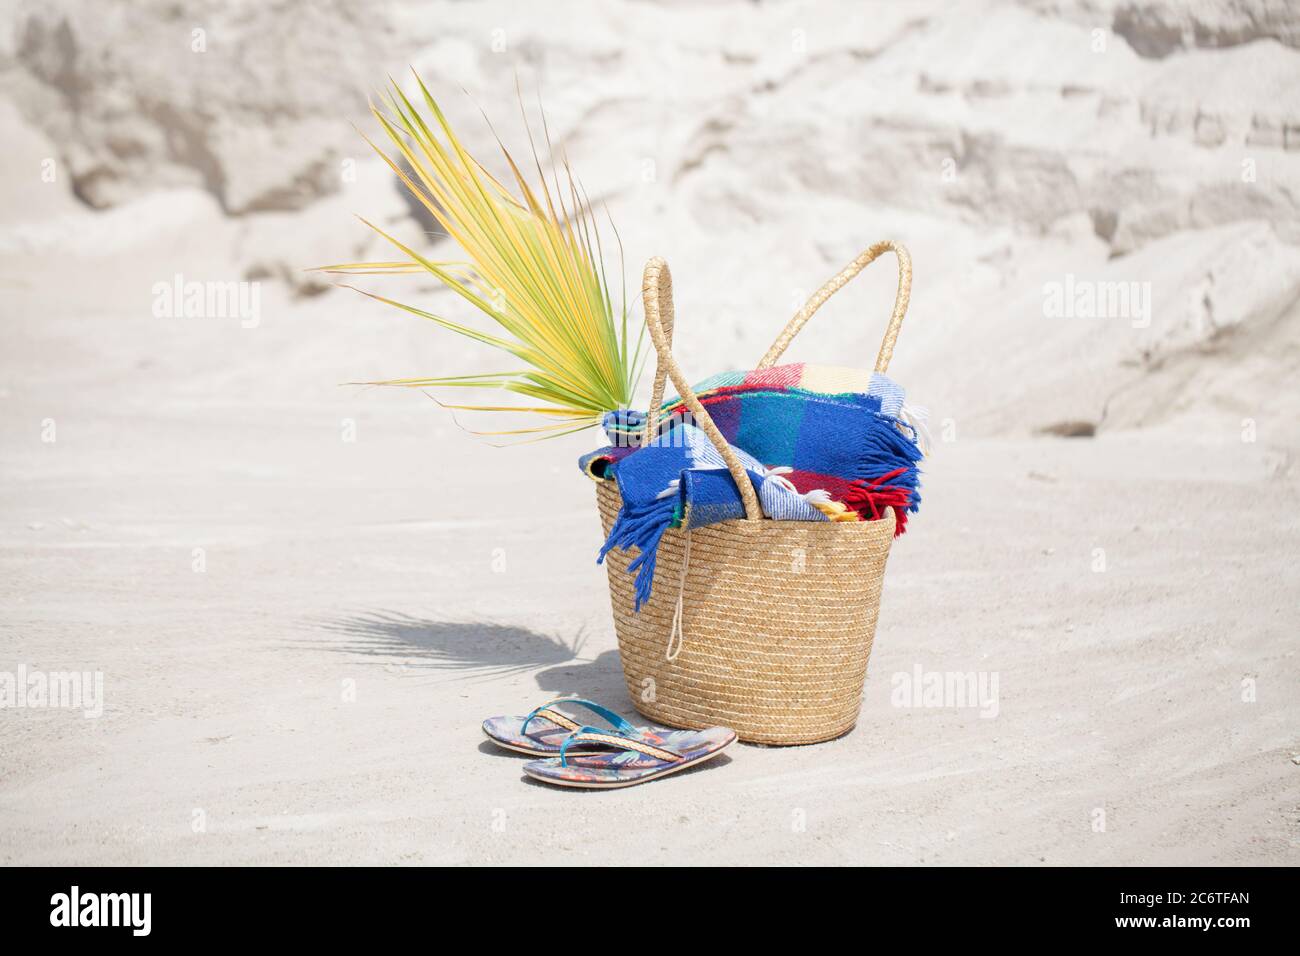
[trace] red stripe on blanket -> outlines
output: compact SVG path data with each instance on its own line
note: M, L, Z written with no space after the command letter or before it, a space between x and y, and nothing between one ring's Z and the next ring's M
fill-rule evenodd
M710 391L698 394L697 397L701 403L706 406L738 395L742 398L763 393L757 392L749 385L739 385L735 386L722 386ZM678 399L665 408L676 409L684 406L684 402ZM772 392L779 393L787 389L780 387L771 387Z
M806 494L815 490L826 490L833 500L843 500L844 496L853 488L853 482L849 479L807 471L795 470L784 475L795 487L800 494Z
M803 375L804 363L794 363L786 365L750 371L746 375L742 387L751 388L756 386L763 387L794 388L800 384Z

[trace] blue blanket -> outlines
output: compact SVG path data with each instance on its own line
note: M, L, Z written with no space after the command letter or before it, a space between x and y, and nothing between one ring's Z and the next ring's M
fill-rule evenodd
M716 376L696 390L700 400L743 465L767 517L782 520L878 520L893 511L896 535L903 532L908 512L917 510L920 450L914 429L900 418L903 390L884 375L797 365ZM592 477L615 478L624 504L599 555L599 561L614 547L640 550L628 569L636 574L636 609L650 596L658 544L667 527L693 528L744 517L741 496L721 456L702 431L680 416L677 402L665 406L673 415L648 445L628 447L645 423L644 414L624 411L607 416L607 431L614 445L582 457L580 464Z

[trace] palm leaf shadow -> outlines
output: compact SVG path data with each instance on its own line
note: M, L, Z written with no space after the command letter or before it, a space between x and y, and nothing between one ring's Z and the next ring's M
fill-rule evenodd
M338 650L370 656L391 658L409 666L478 673L487 676L524 672L538 667L559 665L576 659L585 641L584 631L580 628L571 642L522 627L488 622L465 621L459 622L431 620L391 611L373 611L323 623L323 628L344 636L345 640L336 646Z
M331 646L339 652L399 662L407 666L451 672L464 680L482 680L534 671L538 688L554 697L567 696L589 697L629 713L632 708L617 650L604 650L593 659L580 657L586 642L586 631L579 627L570 644L558 637L510 624L419 618L390 611L369 611L349 617L317 623L315 627L343 637Z
M390 611L372 611L319 623L320 628L342 636L333 648L342 652L387 659L412 667L449 671L469 679L498 677L537 671L538 686L545 690L568 693L624 693L616 651L607 651L590 661L580 658L587 637L585 628L578 628L571 641L518 626L478 621L438 621Z

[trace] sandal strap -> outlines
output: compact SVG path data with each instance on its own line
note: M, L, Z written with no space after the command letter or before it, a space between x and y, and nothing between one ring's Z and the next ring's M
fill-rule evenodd
M593 727L584 727L567 736L561 745L560 754L561 766L567 766L567 751L573 743L597 743L624 750L635 751L665 762L676 762L684 759L682 755L650 744L636 736L627 734L613 733Z
M582 725L561 712L547 707L542 707L530 714L525 723L525 727L528 721L535 717L544 718L566 730L573 732L579 729Z
M613 711L589 700L571 697L555 699L537 708L527 715L520 729L520 734L525 733L530 722L537 717L542 717L572 732L587 729L571 718L555 709L556 705L571 704L583 707L609 722L618 733L635 733L637 728Z

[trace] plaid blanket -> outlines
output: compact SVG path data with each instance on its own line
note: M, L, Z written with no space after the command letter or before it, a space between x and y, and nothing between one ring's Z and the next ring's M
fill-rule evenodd
M894 507L897 535L904 533L907 514L919 509L919 450L915 428L902 420L904 390L883 374L799 364L754 371L724 373L699 384L697 395L746 468L767 517L783 520L879 519L887 507ZM641 551L629 569L636 572L637 608L649 596L658 542L667 527L695 527L744 516L740 496L720 454L689 420L689 413L679 399L665 404L667 415L652 443L638 447L646 415L628 410L606 414L605 426L612 445L582 457L580 467L595 479L614 476L625 504L597 560L614 547Z
M635 574L636 611L650 596L659 542L668 527L696 528L721 521L744 518L744 507L735 482L721 456L704 433L694 425L683 423L661 434L621 462L614 471L624 503L598 558L598 564L612 548L638 549L639 555L630 563L628 571ZM775 472L769 471L754 457L736 448L737 455L753 485L766 516L794 520L821 521L831 520Z

